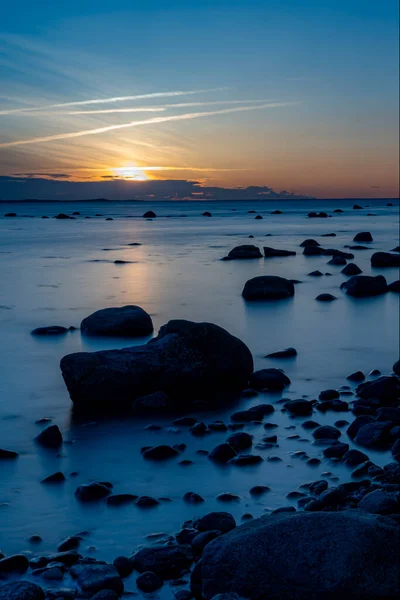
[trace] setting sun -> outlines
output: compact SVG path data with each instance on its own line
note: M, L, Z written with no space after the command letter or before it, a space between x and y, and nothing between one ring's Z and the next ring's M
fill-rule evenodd
M141 168L132 166L124 166L126 167L114 168L113 170L116 175L123 179L128 180L142 181L146 181L150 178L146 174Z

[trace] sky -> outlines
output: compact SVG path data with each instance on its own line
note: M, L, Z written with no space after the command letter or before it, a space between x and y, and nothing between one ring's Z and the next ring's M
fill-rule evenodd
M250 186L261 194L290 194L330 198L386 198L399 196L399 0L370 1L364 0L212 0L148 0L144 1L72 0L65 4L23 0L3 5L0 26L0 199L50 196L75 199L96 189L96 197L116 193L120 199L134 197L138 188L178 195L188 188L219 188L229 198L229 189Z

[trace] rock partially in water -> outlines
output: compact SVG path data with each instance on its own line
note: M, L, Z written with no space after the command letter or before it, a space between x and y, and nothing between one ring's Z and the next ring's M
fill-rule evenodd
M369 232L360 232L356 234L353 239L354 242L373 242L373 238L371 233Z
M81 332L86 335L103 336L130 337L138 337L147 335L153 333L153 324L150 315L139 306L131 305L102 309L95 312L84 319L81 323Z
M15 581L0 587L0 600L45 600L45 594L42 588L35 584L27 581Z
M169 408L187 408L197 398L207 396L213 403L220 392L236 392L245 387L253 370L253 361L251 353L245 344L222 328L210 323L198 323L182 320L173 320L160 329L158 336L145 345L116 350L109 350L92 353L78 353L65 356L61 361L61 370L72 400L77 407L88 410L105 409L112 411L129 408L136 398L161 391L168 394Z
M308 218L327 218L328 216L329 215L325 212L311 212L309 213L308 214Z
M19 454L17 452L4 449L0 448L0 460L12 460L18 458Z
M236 523L235 520L231 514L226 512L211 512L196 520L193 526L199 531L204 531L217 530L226 533L230 531L236 527Z
M385 278L380 275L375 277L358 275L352 277L347 281L342 283L340 287L349 295L355 297L365 297L381 295L387 292L387 283Z
M306 416L310 415L313 411L313 403L310 401L299 399L294 400L290 400L284 404L284 408L292 414L296 416Z
M220 593L236 593L248 598L265 598L272 599L294 598L301 600L336 598L338 589L342 597L374 600L378 598L395 599L400 595L400 585L397 568L392 567L400 562L400 528L391 519L347 511L337 512L278 513L250 521L207 545L197 575L197 583L205 600L210 600Z
M356 382L360 382L365 380L365 376L363 372L359 371L357 371L347 376L347 379L350 381Z
M42 446L49 448L55 449L60 447L63 442L63 438L61 433L57 425L51 425L46 428L35 438L37 442Z
M262 258L262 255L258 247L251 245L242 245L234 248L229 252L228 257L232 259L245 259Z
M278 300L288 298L293 296L295 292L294 286L292 282L284 278L277 276L258 276L247 281L242 292L242 296L248 301L261 300Z
M300 247L316 247L320 246L319 242L314 239L305 239L300 245Z
M229 436L226 442L237 452L251 448L253 443L253 436L245 432L236 432Z
M173 447L168 445L158 445L160 446L151 447L147 449L143 452L143 456L145 459L156 460L164 460L169 459L175 457L179 455L179 451Z
M280 249L276 249L269 247L263 247L264 253L265 258L278 257L284 257L297 255L295 251L291 251Z
M357 387L356 392L359 397L367 400L372 398L376 398L382 406L389 406L392 404L397 402L400 397L400 382L397 377L389 376L383 376L371 381L362 383Z
M288 347L288 348L265 355L265 358L274 358L279 359L292 358L296 356L297 356L297 351L296 349L292 347Z
M31 334L37 336L44 336L61 335L65 334L68 332L68 328L61 326L56 326L58 325L54 326L45 326L37 328L31 331Z
M351 276L358 275L362 273L362 270L354 263L349 263L342 269L341 273L346 274L344 275Z
M163 585L163 581L158 575L151 571L145 571L137 578L136 583L138 589L146 593L151 593L159 589Z
M371 257L371 265L374 267L400 267L400 254L393 254L386 252L375 252Z
M254 371L250 379L250 386L257 390L280 391L291 384L290 380L281 369L270 368Z
M8 575L20 575L25 573L29 567L29 563L28 558L24 555L20 554L16 554L0 559L0 579Z
M169 580L180 576L181 572L189 568L193 561L193 554L190 546L158 546L142 548L132 556L132 562L135 569L140 573L144 573L150 571L159 576L160 578Z
M119 595L121 595L124 589L124 584L114 565L103 563L76 564L72 567L70 572L73 578L77 580L79 586L84 594L88 595L89 594L93 595L102 590L109 590L113 591Z
M95 482L87 484L83 484L78 487L75 492L75 496L82 502L92 502L97 501L106 497L110 494L111 491L110 486L105 483Z
M388 291L394 292L396 293L400 293L400 280L396 280L388 285Z
M318 295L316 298L317 301L324 302L329 302L333 301L337 299L336 297L329 293L325 293Z
M209 459L220 463L226 463L236 456L237 452L229 443L220 444L213 449L208 456Z
M156 218L156 213L150 210L151 211L148 211L143 214L143 218L151 219Z

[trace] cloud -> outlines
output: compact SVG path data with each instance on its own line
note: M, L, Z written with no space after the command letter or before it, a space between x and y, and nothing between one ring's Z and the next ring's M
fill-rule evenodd
M70 174L62 173L52 173L32 172L28 172L26 173L15 173L14 175L21 178L39 178L62 179L67 179L71 177L71 175Z
M95 135L115 130L140 126L158 124L160 123L194 119L214 116L239 112L259 110L268 108L289 106L297 103L289 102L281 102L279 103L269 103L258 105L236 107L206 112L188 113L177 115L157 117L149 119L108 126L92 129L33 138L25 140L19 140L0 143L0 148L12 147L16 146L50 142L59 140L70 139L90 135Z

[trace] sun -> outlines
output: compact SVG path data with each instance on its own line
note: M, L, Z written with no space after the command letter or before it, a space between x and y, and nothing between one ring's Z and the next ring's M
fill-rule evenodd
M149 178L143 169L139 167L129 166L114 168L113 170L116 175L121 178L125 180L143 181L147 181Z

